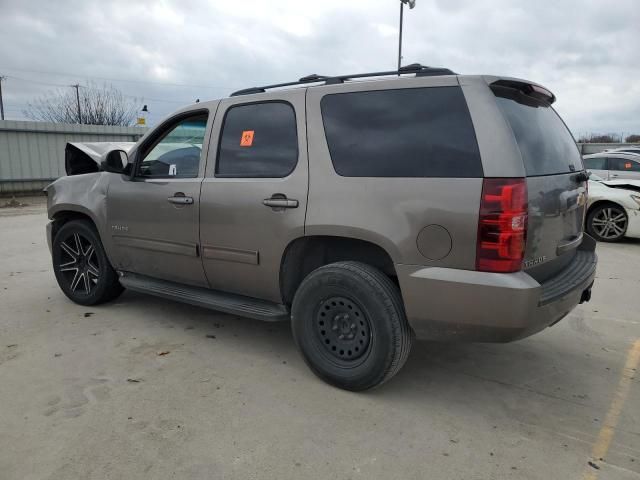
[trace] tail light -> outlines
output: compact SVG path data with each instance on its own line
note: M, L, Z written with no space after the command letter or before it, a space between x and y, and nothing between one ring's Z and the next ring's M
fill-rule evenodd
M526 183L524 178L485 178L483 184L478 225L478 233L476 257L476 267L477 271L494 272L513 272L521 270L525 249L528 214L527 191Z

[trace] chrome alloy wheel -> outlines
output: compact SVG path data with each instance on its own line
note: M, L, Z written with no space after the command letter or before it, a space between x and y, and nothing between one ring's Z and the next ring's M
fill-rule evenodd
M598 235L604 239L611 240L616 239L624 235L626 231L628 219L624 211L618 208L612 206L601 209L592 219L592 228Z

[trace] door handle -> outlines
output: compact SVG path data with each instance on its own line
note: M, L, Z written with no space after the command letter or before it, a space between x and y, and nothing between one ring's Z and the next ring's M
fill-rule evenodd
M279 194L275 194L270 198L264 199L262 203L266 206L271 207L275 209L297 208L299 204L298 200L292 199L288 199L285 195Z
M190 205L194 203L194 201L193 197L177 194L173 195L175 196L169 197L167 199L170 203L180 205Z

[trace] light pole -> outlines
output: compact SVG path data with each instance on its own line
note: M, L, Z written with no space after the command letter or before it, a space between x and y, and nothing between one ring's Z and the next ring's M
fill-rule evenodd
M0 77L0 119L5 121L4 108L2 96L2 81L7 77L1 76Z
M402 54L402 44L403 22L403 10L404 4L408 4L409 8L411 9L415 8L416 0L400 0L400 9L399 32L399 36L398 59L398 72L401 68Z

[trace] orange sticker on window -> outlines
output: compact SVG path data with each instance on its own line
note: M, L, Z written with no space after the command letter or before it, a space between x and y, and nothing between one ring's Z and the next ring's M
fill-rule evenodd
M625 169L630 169L632 168L632 164L630 163L625 163Z
M252 130L248 130L250 131L243 131L242 134L240 142L240 146L247 147L248 147L252 146L254 135L254 131Z

